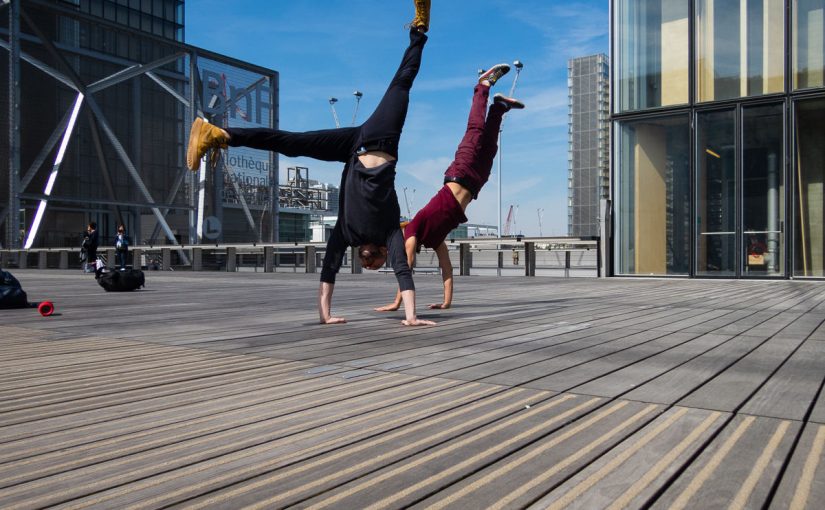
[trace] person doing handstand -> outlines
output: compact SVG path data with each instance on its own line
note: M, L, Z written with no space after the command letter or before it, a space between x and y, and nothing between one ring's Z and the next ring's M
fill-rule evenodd
M341 179L338 218L327 245L322 268L318 302L320 321L326 324L346 323L345 319L331 315L331 303L335 280L349 246L357 246L361 265L369 269L380 269L389 257L399 286L406 314L404 325L434 325L432 321L418 320L415 311L415 290L411 271L405 255L403 236L399 227L400 209L394 185L399 140L408 110L410 89L419 70L429 24L430 0L415 0L416 14L410 29L410 42L396 73L375 111L361 126L299 133L268 129L219 128L198 119L193 123L187 155L189 169L197 170L200 160L209 149L243 146L277 152L290 157L305 156L324 161L337 161L345 163Z
M445 172L444 185L440 190L413 218L404 228L405 246L408 265L413 268L416 253L423 247L434 249L439 262L444 288L444 302L429 305L429 309L448 309L452 304L453 284L452 266L445 240L450 231L467 221L465 211L470 202L478 197L478 193L489 178L498 147L498 138L503 115L511 109L524 109L524 104L517 100L497 93L485 118L490 89L511 68L506 64L498 64L480 75L475 89L466 132L455 154L455 159ZM393 303L374 309L378 311L394 311L400 307L403 293L399 290Z

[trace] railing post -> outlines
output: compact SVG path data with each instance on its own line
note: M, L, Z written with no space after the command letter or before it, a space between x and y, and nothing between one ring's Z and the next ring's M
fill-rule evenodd
M237 248L233 247L227 247L226 252L226 272L235 272L237 269Z
M503 251L498 251L497 254L497 276L501 276L503 267L504 267L504 255Z
M471 272L472 264L472 255L469 243L459 243L459 261L460 269L459 274L462 276L470 276Z
M44 251L40 251L39 253L38 251L38 269L47 269L48 265L48 252Z
M21 269L27 269L27 262L28 264L27 256L27 252L22 250L21 249L18 253L18 268Z
M536 258L535 246L535 242L524 242L525 258L525 276L535 276L536 262L535 258Z
M116 263L115 258L115 250L113 249L107 249L106 252L107 268L111 268L115 267Z
M132 269L142 269L141 259L142 257L142 250L138 248L134 248L136 249L129 250L132 254Z
M306 273L316 273L316 246L305 246L305 261Z
M565 252L565 278L569 278L570 274L571 262L571 253L568 248Z
M171 269L171 248L162 248L161 252L162 254L162 262L163 270L167 271Z
M203 249L199 247L192 248L192 271L202 271L203 267Z
M360 263L360 259L358 255L358 247L351 247L350 255L351 257L351 270L352 274L362 274L362 268Z
M264 246L264 272L269 273L274 272L274 247L270 246Z
M68 250L61 250L59 253L59 259L58 268L62 270L67 270L69 266L69 254Z

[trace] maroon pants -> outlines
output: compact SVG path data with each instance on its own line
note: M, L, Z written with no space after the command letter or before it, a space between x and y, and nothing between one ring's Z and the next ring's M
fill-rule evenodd
M503 115L507 111L505 106L495 103L491 104L485 120L485 112L489 96L490 87L479 84L475 86L472 106L469 114L467 130L456 152L454 162L446 169L444 183L456 182L468 189L476 199L483 185L488 181L496 154L498 150L498 137Z

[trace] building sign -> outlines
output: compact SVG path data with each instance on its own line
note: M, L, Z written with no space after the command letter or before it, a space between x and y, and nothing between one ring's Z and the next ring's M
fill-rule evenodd
M205 114L209 116L221 116L227 112L230 119L239 118L250 123L265 126L269 124L269 111L271 106L269 103L270 89L266 80L261 81L253 80L247 85L233 85L224 73L204 69L201 74L202 89L202 96ZM252 90L246 90L251 86Z
M205 115L217 125L225 127L269 127L271 106L270 101L270 84L268 79L261 81L261 75L202 59L201 64L202 103ZM239 190L249 207L267 207L273 195L270 188L273 184L272 156L270 152L243 147L229 147L220 163L224 165L223 200L225 204L240 204Z

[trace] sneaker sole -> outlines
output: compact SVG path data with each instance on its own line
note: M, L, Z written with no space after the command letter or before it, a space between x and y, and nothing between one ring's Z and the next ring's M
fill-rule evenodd
M480 83L485 80L492 81L491 87L494 84L511 70L508 64L506 67L501 64L497 64L486 71L479 76L478 81ZM499 75L495 80L491 80L492 75L493 76L497 74ZM499 69L507 69L503 71L499 71Z
M190 131L189 141L187 149L187 166L192 171L198 171L200 166L200 158L198 158L198 147L200 144L201 132L201 128L204 122L201 118L196 118L193 122Z

